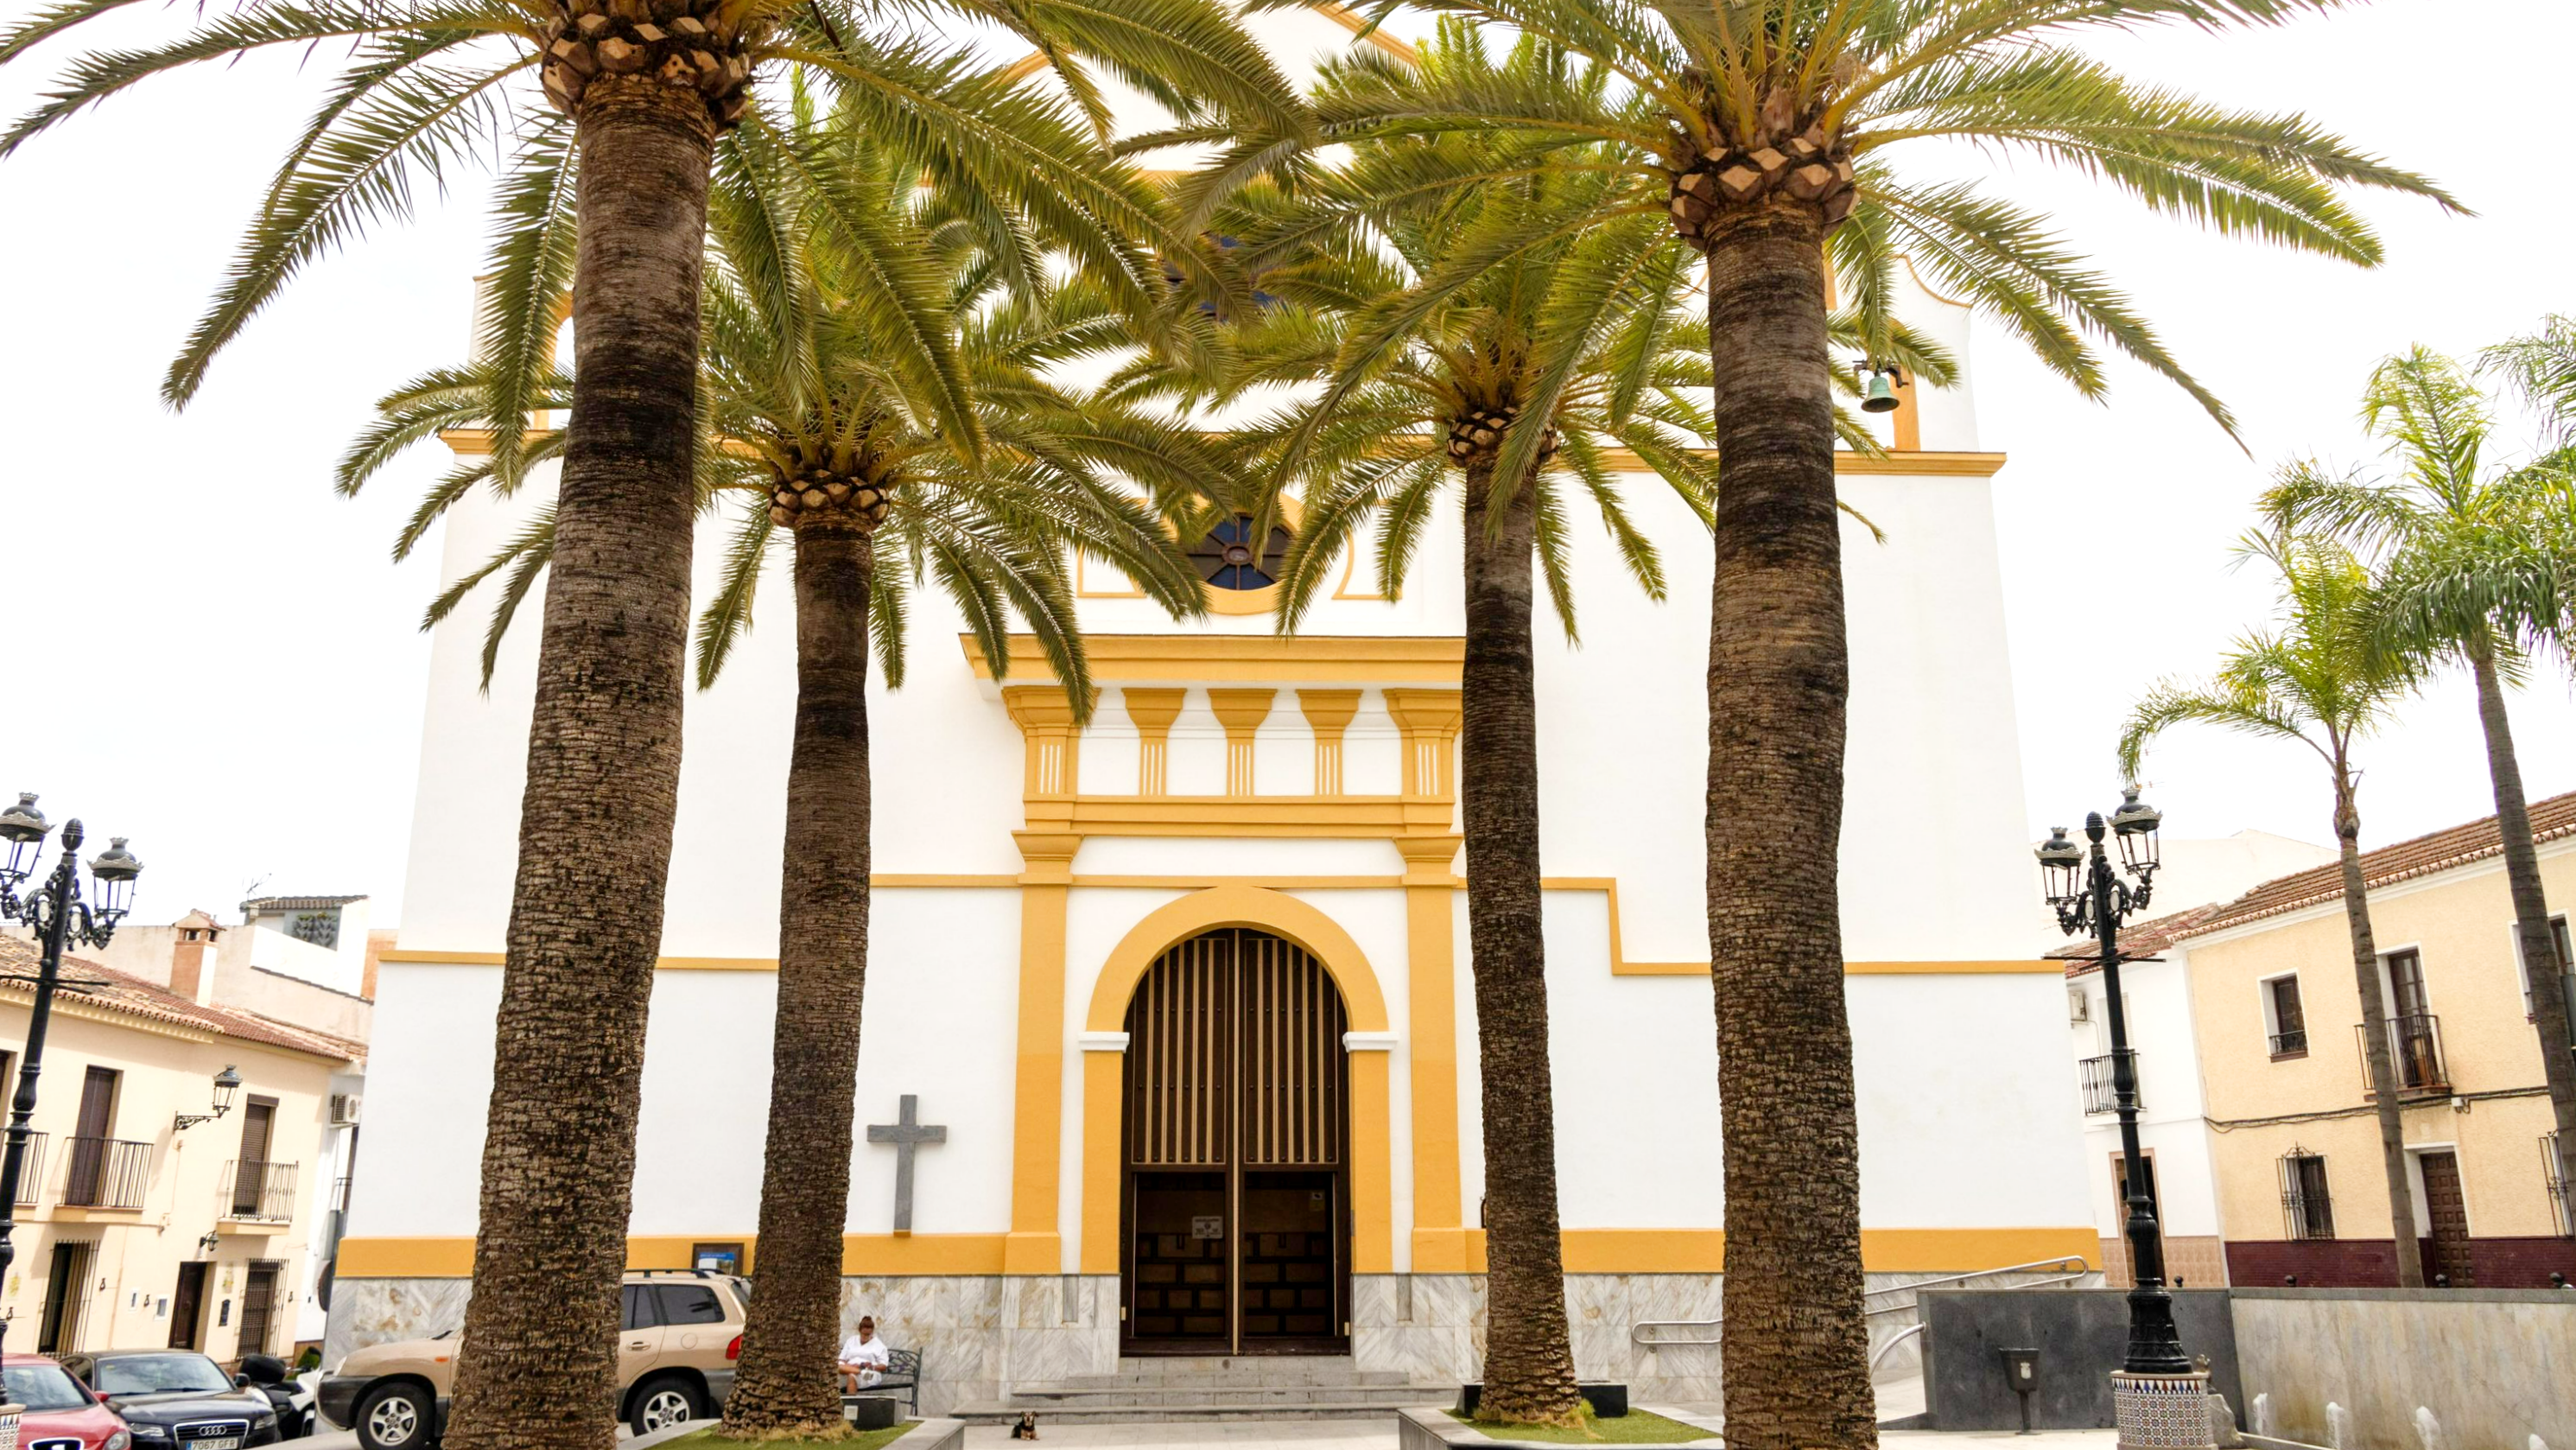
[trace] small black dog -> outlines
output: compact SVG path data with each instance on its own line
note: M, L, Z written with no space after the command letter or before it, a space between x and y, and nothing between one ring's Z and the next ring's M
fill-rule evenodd
M1025 1440L1034 1441L1038 1439L1037 1422L1034 1412L1024 1412L1017 1423L1013 1425L1010 1438L1014 1440Z

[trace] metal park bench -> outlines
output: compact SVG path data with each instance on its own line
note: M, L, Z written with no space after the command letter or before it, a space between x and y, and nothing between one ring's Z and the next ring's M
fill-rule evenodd
M875 1383L841 1397L845 1409L857 1401L868 1399L903 1399L914 1418L919 1416L919 1396L923 1350L903 1349L888 1346L888 1366ZM901 1390L901 1395L887 1393Z

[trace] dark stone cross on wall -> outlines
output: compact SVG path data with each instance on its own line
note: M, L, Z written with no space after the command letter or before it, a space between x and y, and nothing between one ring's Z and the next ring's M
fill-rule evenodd
M898 1152L893 1227L896 1233L908 1233L912 1227L915 1157L919 1145L945 1143L947 1131L946 1125L927 1125L917 1122L917 1094L900 1095L897 1124L867 1125L867 1141L873 1144L893 1144Z

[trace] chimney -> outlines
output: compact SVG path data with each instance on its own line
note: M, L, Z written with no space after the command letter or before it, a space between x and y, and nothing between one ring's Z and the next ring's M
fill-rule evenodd
M208 915L200 910L193 910L173 926L173 949L170 992L204 1006L211 1000L215 966L210 955L221 930Z

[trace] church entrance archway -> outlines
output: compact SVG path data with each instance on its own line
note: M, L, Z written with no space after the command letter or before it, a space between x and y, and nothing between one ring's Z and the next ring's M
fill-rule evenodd
M1341 1353L1347 1351L1350 1258L1349 1077L1344 1042L1348 1014L1341 993L1321 963L1294 942L1254 929L1226 928L1191 937L1161 953L1139 982L1127 1010L1122 1113L1122 1351L1131 1354Z

